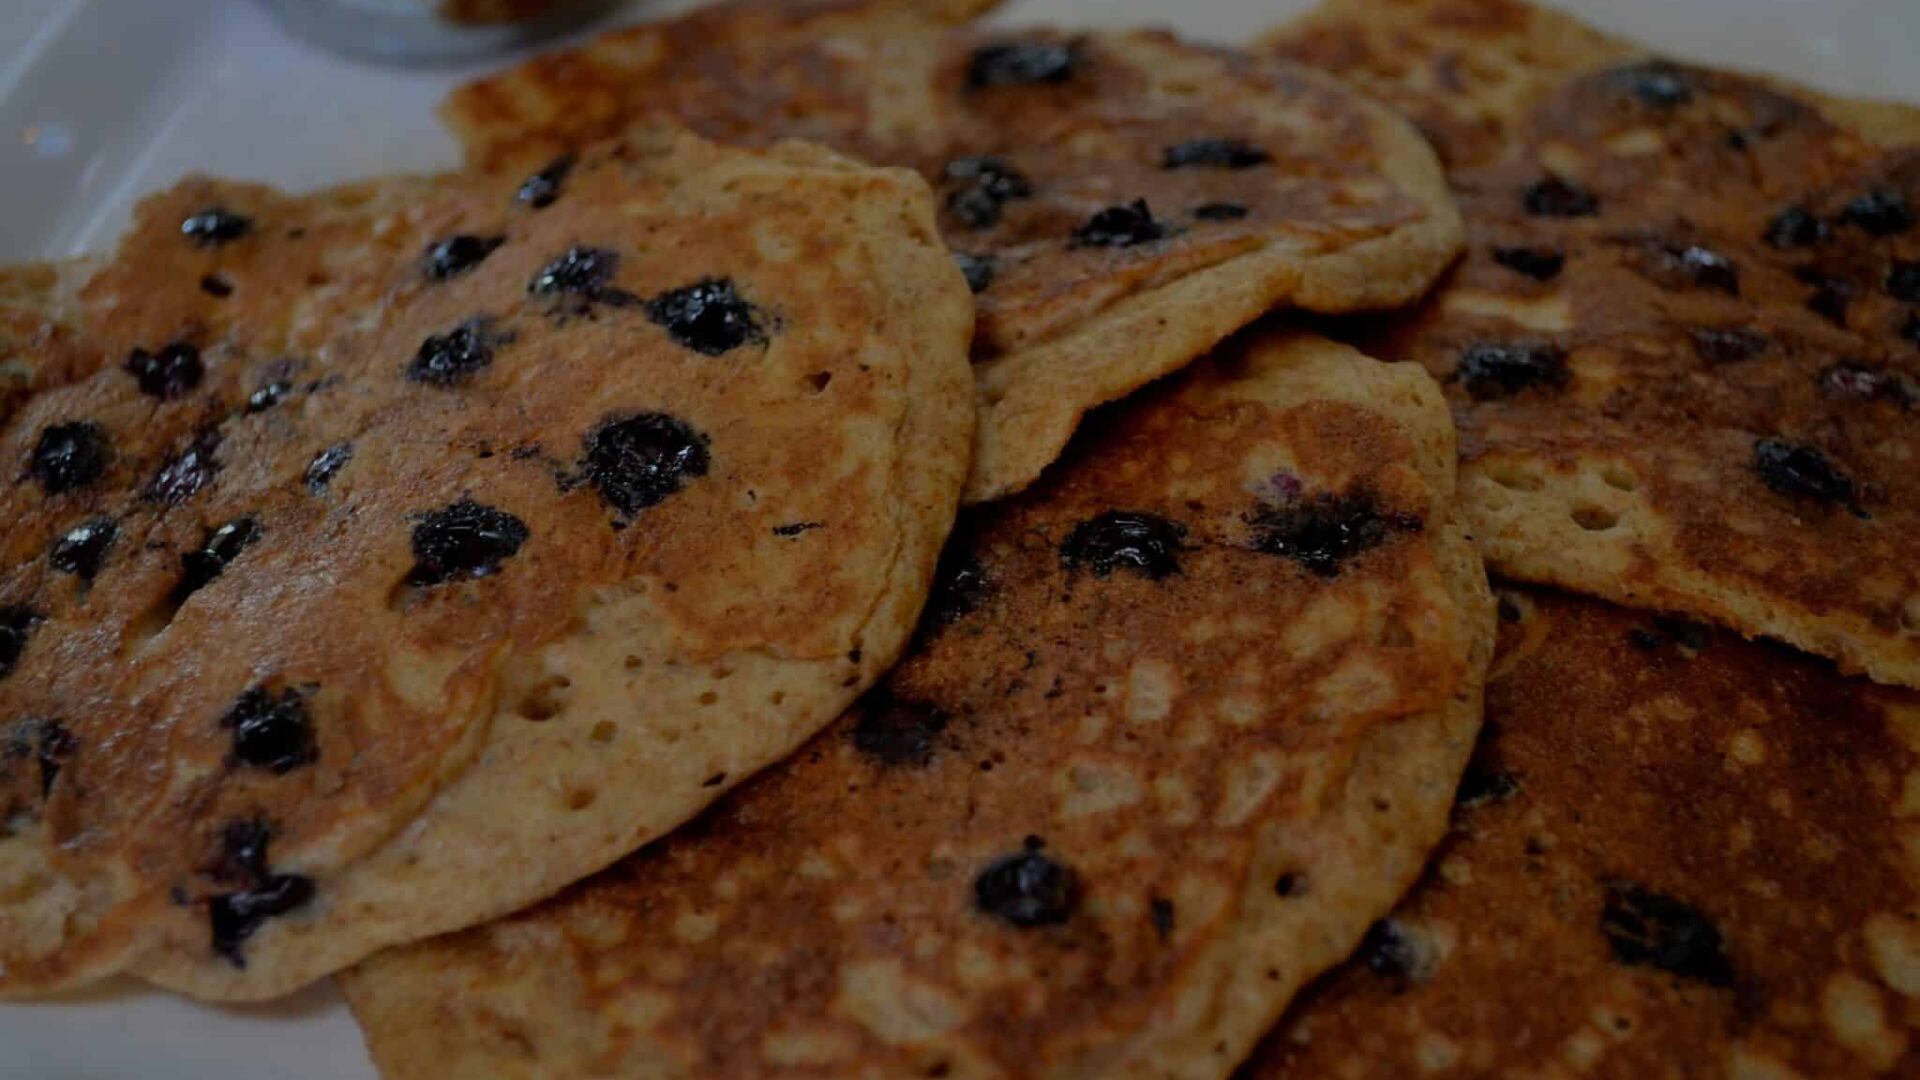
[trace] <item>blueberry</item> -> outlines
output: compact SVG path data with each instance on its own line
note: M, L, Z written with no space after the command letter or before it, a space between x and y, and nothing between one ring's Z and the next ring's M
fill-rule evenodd
M1089 569L1098 577L1107 577L1117 568L1125 568L1151 580L1158 580L1179 572L1178 553L1186 531L1184 526L1148 512L1106 511L1075 526L1060 547L1062 565L1069 570Z
M276 774L282 774L317 760L318 752L304 696L298 689L288 689L275 693L260 686L245 691L219 721L221 728L231 730L233 760L242 765L270 770Z
M1472 809L1497 802L1504 802L1514 797L1520 790L1519 782L1510 772L1490 765L1476 758L1467 767L1456 790L1455 803L1457 807Z
M56 571L75 575L84 581L91 581L97 574L109 549L117 536L118 526L113 520L105 518L93 518L74 526L55 541L48 553L49 563Z
M200 549L182 555L182 576L172 592L172 601L178 605L222 574L228 565L259 538L261 530L257 521L250 517L241 517L225 523L209 533Z
M1690 336L1695 351L1700 358L1711 364L1733 363L1751 359L1765 351L1769 344L1769 337L1762 331L1746 328L1700 328L1692 331Z
M649 301L646 310L651 321L663 327L676 343L707 356L719 356L745 345L767 343L765 320L759 309L740 296L731 280L707 278L688 286L666 292Z
M1655 626L1683 650L1694 653L1705 650L1711 642L1712 630L1705 625L1674 615L1655 615L1653 621Z
M923 616L923 625L936 629L950 624L975 610L987 598L990 583L982 564L969 548L968 538L961 536L950 542L939 559Z
M1003 159L990 156L971 156L953 159L943 168L945 180L959 184L947 196L946 204L950 212L964 225L972 229L987 229L1000 221L1005 203L1032 196L1033 188L1027 177Z
M1759 439L1754 444L1752 465L1768 488L1784 496L1831 503L1851 504L1855 493L1854 483L1817 448L1776 439Z
M595 487L604 501L628 517L659 503L683 488L690 480L706 475L710 465L707 438L680 420L664 413L644 412L605 420L585 435L580 474Z
M269 876L268 850L271 839L271 830L267 822L258 818L230 822L223 830L220 856L211 873L216 880L230 883L253 884Z
M967 68L966 83L969 89L1065 82L1073 76L1081 60L1079 45L1036 42L1025 43L1017 42L983 46L972 53Z
M230 297L235 289L229 280L220 274L210 273L202 276L199 283L200 289L205 293L216 298L223 299Z
M1540 344L1479 343L1470 346L1463 352L1455 370L1456 376L1471 396L1478 401L1508 397L1534 386L1559 387L1568 381L1564 352L1554 346Z
M14 604L0 607L0 679L5 679L14 672L31 636L44 617L40 612L23 605Z
M974 882L975 901L979 910L1022 929L1065 923L1073 913L1078 893L1077 878L1071 870L1040 852L1038 838L1029 838L1024 852L998 858L981 872Z
M484 317L475 317L445 332L427 337L406 369L406 377L412 381L440 387L450 387L464 381L490 365L493 359L493 343L490 331L490 320Z
M244 237L252 231L253 223L250 218L218 207L211 207L186 217L181 224L181 233L190 240L203 247L217 247Z
M1650 966L1714 986L1729 986L1733 980L1733 967L1725 954L1722 936L1710 920L1696 908L1671 897L1629 882L1607 882L1601 928L1619 962L1631 965Z
M252 414L262 412L277 405L293 392L293 383L283 380L274 380L263 384L249 395L245 405L245 413Z
M1599 205L1598 200L1593 194L1557 175L1551 174L1530 184L1523 192L1523 205L1528 213L1535 216L1558 217L1582 217L1597 214Z
M557 158L542 169L528 177L517 190L515 198L520 202L535 209L545 208L557 200L565 180L574 165L574 158L570 153Z
M213 897L208 903L212 946L215 952L229 960L236 968L246 967L241 947L266 919L291 912L311 902L316 890L311 879L298 875L282 874L263 877L254 888Z
M414 586L433 586L456 580L481 578L496 572L503 561L515 555L530 535L526 525L512 514L464 498L423 516L412 530L411 543L416 562L407 579Z
M429 245L423 257L424 274L432 281L444 281L457 277L476 267L505 242L505 236L477 236L469 234L457 234Z
M1738 270L1734 263L1724 256L1704 246L1691 245L1683 247L1667 247L1663 249L1663 255L1670 269L1696 285L1720 290L1735 295L1739 294L1739 279Z
M203 379L205 369L198 349L182 341L164 346L157 354L136 347L125 362L124 369L134 376L142 393L164 400L176 399L194 390Z
M1898 300L1911 302L1920 302L1920 261L1906 261L1896 260L1892 264L1885 279L1885 290L1889 295Z
M1261 507L1247 517L1253 534L1252 547L1261 553L1289 558L1324 578L1336 575L1344 562L1387 541L1394 533L1419 531L1422 522L1410 515L1383 512L1372 495L1363 489L1344 493L1321 493L1283 505Z
M1371 925L1356 950L1356 957L1372 974L1385 978L1401 989L1409 979L1418 977L1424 967L1422 952L1418 942L1403 924L1391 918L1377 920Z
M956 264L961 271L971 292L975 294L981 293L991 286L997 271L996 261L992 255L973 255L955 252L953 256Z
M855 748L882 765L924 767L932 761L940 737L948 723L948 716L943 710L929 703L900 699L883 689L869 696L862 706L859 719L850 735Z
M312 459L305 473L305 485L312 494L319 494L325 490L339 471L351 461L354 451L353 444L349 442L340 442L323 449Z
M47 427L41 434L31 454L29 472L49 495L65 493L94 483L105 470L109 455L109 443L105 430L93 422L76 421Z
M1808 308L1839 326L1846 326L1848 309L1858 294L1858 288L1850 281L1809 268L1800 268L1795 275L1798 279L1813 288L1804 301Z
M1827 395L1869 400L1884 399L1908 406L1915 404L1917 395L1913 384L1897 372L1873 368L1857 363L1843 362L1828 366L1818 377L1818 386Z
M1671 63L1655 60L1614 69L1606 75L1609 82L1634 96L1643 103L1656 109L1669 110L1688 103L1693 99L1693 92L1687 74Z
M618 267L619 257L612 251L584 246L575 246L554 259L538 272L528 285L528 294L536 296L575 295L591 300L622 297L628 295L608 288L608 284Z
M1162 941L1170 939L1175 928L1176 918L1175 904L1167 898L1155 897L1150 900L1149 909L1150 920L1157 934Z
M1520 247L1495 247L1491 255L1497 263L1515 272L1538 281L1547 281L1557 276L1564 267L1565 255L1557 250Z
M1154 218L1145 199L1136 199L1131 203L1109 207L1095 214L1074 232L1071 241L1071 247L1128 247L1160 240L1168 234L1167 226Z
M1272 162L1271 154L1258 146L1245 140L1230 138L1208 138L1189 141L1165 147L1162 153L1162 167L1168 169L1176 169L1196 167L1241 170Z
M222 440L217 430L207 429L195 435L185 448L167 457L148 484L143 494L147 500L168 505L178 505L195 495L209 483L220 467L213 457Z
M1841 222L1858 228L1874 236L1886 236L1904 231L1914 223L1914 216L1904 192L1888 187L1879 187L1870 190L1849 201L1840 210L1838 218Z
M1806 248L1824 241L1829 233L1825 223L1801 206L1789 206L1774 217L1769 223L1763 237L1766 243L1775 248L1784 250Z
M1213 223L1222 223L1241 220L1249 215L1249 209L1241 204L1229 202L1213 202L1197 206L1191 212L1191 216L1198 220Z

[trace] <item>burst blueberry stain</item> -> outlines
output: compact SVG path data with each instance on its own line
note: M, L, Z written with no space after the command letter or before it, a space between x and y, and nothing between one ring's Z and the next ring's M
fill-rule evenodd
M668 291L647 302L647 313L650 320L663 328L676 343L707 356L719 356L748 344L765 344L767 340L765 318L758 308L742 297L731 280L724 278L705 278L692 285Z
M1182 525L1152 513L1114 510L1104 512L1075 526L1060 546L1061 562L1069 570L1089 570L1099 577L1107 577L1116 569L1125 569L1151 580L1159 580L1179 572L1178 555L1186 530Z
M1233 138L1207 138L1188 141L1165 147L1162 152L1162 167L1167 169L1202 168L1241 170L1269 163L1272 159L1271 154L1257 145L1245 140Z
M268 876L268 850L271 838L271 828L267 822L258 818L230 821L223 830L220 854L208 874L218 882L250 884Z
M431 244L427 249L422 260L424 273L432 281L445 281L465 274L481 263L505 242L505 236L480 236L469 234L457 234Z
M1557 276L1564 267L1565 257L1562 252L1550 249L1519 247L1495 247L1491 254L1496 263L1523 276L1539 281L1548 281Z
M1661 110L1670 110L1689 103L1693 98L1693 91L1686 73L1671 63L1656 60L1615 69L1607 74L1608 82L1631 94L1646 106Z
M1754 443L1752 465L1765 485L1776 493L1789 497L1827 503L1851 504L1855 493L1854 483L1816 447L1775 439L1760 439Z
M1229 202L1212 202L1197 206L1190 213L1194 219L1211 223L1225 223L1244 219L1249 216L1249 209L1241 204Z
M1383 510L1369 490L1359 489L1340 493L1320 493L1280 505L1260 506L1248 516L1254 551L1291 559L1324 578L1337 575L1347 561L1383 543L1397 533L1418 531L1422 525L1416 516Z
M132 350L123 368L135 378L141 393L164 400L173 400L188 394L202 382L205 370L199 350L183 341L165 345L155 354L139 347Z
M1558 348L1543 344L1479 343L1470 346L1463 352L1455 370L1456 377L1474 399L1483 400L1509 397L1535 386L1559 387L1569 380L1564 353Z
M431 335L426 338L406 368L406 377L411 381L441 387L450 387L467 380L491 364L493 357L493 345L490 332L490 320L484 317L475 317L441 334Z
M211 940L214 951L238 968L245 968L243 945L267 919L292 912L311 902L316 890L311 879L295 874L265 875L250 889L214 896L208 903Z
M952 255L956 265L962 273L971 292L977 295L983 292L991 286L997 273L997 262L992 255L978 255L956 252Z
M185 448L167 457L146 486L142 496L147 500L167 505L179 505L199 492L211 481L219 467L214 455L222 440L217 430L207 429L195 435Z
M318 751L304 695L299 689L288 688L276 692L263 687L255 687L244 692L220 719L220 726L230 732L232 760L240 765L270 770L278 776L317 760Z
M1617 960L1628 965L1649 966L1713 986L1728 987L1733 981L1733 969L1720 932L1701 911L1675 898L1629 882L1607 882L1600 928Z
M1754 329L1737 328L1702 328L1691 331L1690 338L1696 354L1710 364L1736 363L1754 358L1766 350L1770 340L1765 333Z
M304 477L306 488L313 494L320 494L329 486L336 475L351 461L354 452L353 443L343 442L334 444L320 451L310 462Z
M946 207L962 224L972 229L987 229L1000 221L1006 203L1030 197L1034 191L1030 180L1009 162L997 157L982 155L957 158L947 163L943 170L945 181L956 185L946 198Z
M201 547L182 555L182 574L171 595L172 601L177 605L221 575L230 564L258 539L262 531L256 519L249 517L241 517L227 522L208 533Z
M515 197L517 201L534 209L542 209L553 204L561 193L564 183L574 164L573 155L567 154L557 158L525 180L517 190Z
M1012 42L982 46L972 53L967 66L966 85L971 89L1056 83L1063 83L1072 78L1080 62L1080 51L1076 43Z
M1829 233L1825 223L1811 213L1804 207L1795 205L1787 207L1770 220L1763 235L1765 242L1775 248L1785 250L1799 249L1813 246L1824 241Z
M1550 174L1526 186L1522 194L1522 204L1528 213L1535 216L1554 217L1582 217L1597 214L1599 207L1598 199L1590 192L1556 174Z
M1908 199L1902 191L1889 187L1875 187L1843 204L1837 219L1844 224L1858 228L1873 236L1882 237L1905 231L1913 224L1914 218Z
M254 224L249 217L218 207L209 207L187 217L181 222L180 230L183 236L202 247L216 247L238 240L252 232Z
M59 537L48 550L48 561L54 570L75 576L88 583L97 575L118 533L118 526L113 520L106 518L91 518L73 527Z
M605 502L628 517L657 504L684 488L689 481L706 475L711 464L706 437L681 420L664 413L642 412L605 420L586 434L578 473L596 489Z
M411 545L416 561L407 578L409 584L424 588L456 580L484 578L498 571L504 561L517 554L531 534L523 521L507 512L465 498L424 515L412 530Z
M40 612L24 605L14 604L0 607L0 680L9 677L16 669L30 638L44 618Z
M91 485L105 472L109 454L109 443L105 430L97 424L87 421L75 421L51 426L42 431L30 456L29 473L48 495L60 494Z
M1137 199L1130 203L1109 207L1096 213L1073 233L1070 246L1078 248L1091 247L1130 247L1160 240L1169 233L1165 225L1154 217L1145 199Z
M930 764L938 748L939 739L950 721L946 712L931 703L901 698L883 689L869 696L851 733L852 742L858 751L884 766L921 768Z
M975 904L980 911L1020 928L1032 928L1065 923L1071 917L1078 898L1078 882L1071 869L1043 854L1038 838L1029 838L1022 852L997 859L978 875L974 883Z

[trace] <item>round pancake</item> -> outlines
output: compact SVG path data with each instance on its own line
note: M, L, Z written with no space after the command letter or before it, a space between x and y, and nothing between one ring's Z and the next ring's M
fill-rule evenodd
M1837 675L1829 663L1688 624L1549 591L1516 591L1503 597L1502 647L1487 688L1487 723L1456 807L1454 827L1421 882L1353 959L1305 993L1243 1074L1246 1080L1335 1077L1717 1076L1768 1079L1913 1075L1920 1067L1914 1005L1920 997L1920 885L1913 792L1920 781L1920 695Z
M796 754L686 828L545 904L497 923L381 954L343 976L348 995L385 1077L764 1076L1225 1076L1304 980L1345 954L1410 881L1436 837L1478 721L1480 683L1492 641L1490 599L1470 545L1451 519L1452 437L1438 393L1417 369L1379 364L1317 338L1269 334L1089 423L1058 469L1025 494L962 518L914 649L876 692Z
M1511 124L1511 153L1495 162L1453 168L1450 178L1469 224L1468 255L1427 305L1390 329L1353 326L1353 336L1381 357L1418 361L1447 383L1463 433L1463 501L1484 555L1499 572L1629 603L1678 611L1795 644L1884 682L1920 686L1920 483L1913 424L1920 383L1920 149L1887 146L1891 124L1860 135L1812 98L1757 79L1658 60L1638 60L1565 79ZM1439 24L1455 5L1420 5ZM1371 5L1343 7L1347 18L1367 19ZM1433 49L1453 39L1436 29ZM1409 73L1429 69L1402 56Z
M970 435L969 297L935 232L926 185L907 172L871 170L808 147L739 152L673 133L641 133L582 155L546 199L480 177L408 206L405 241L379 266L381 305L293 368L238 341L150 344L120 366L31 398L0 439L21 478L3 491L9 517L0 605L10 619L0 713L9 722L0 768L9 826L0 857L22 866L0 908L0 994L41 993L141 962L150 978L203 997L261 997L289 991L386 943L463 926L538 899L672 827L836 716L902 647L953 514ZM222 213L255 225L219 243L272 243L274 206L222 188ZM150 288L200 288L168 273Z
M539 58L454 93L443 110L478 167L525 171L638 115L666 113L710 137L751 144L785 136L810 138L871 161L917 168L943 197L941 229L979 294L975 356L981 416L967 502L991 499L1025 487L1060 453L1082 415L1188 363L1233 331L1278 306L1338 312L1406 303L1421 294L1458 250L1458 221L1430 151L1406 123L1319 75L1285 64L1185 44L1164 33L993 32L951 27L951 14L899 3L783 5L746 1L612 33L580 48Z

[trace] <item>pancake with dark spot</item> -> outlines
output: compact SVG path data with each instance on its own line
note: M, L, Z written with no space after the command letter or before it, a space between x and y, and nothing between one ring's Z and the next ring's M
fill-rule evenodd
M1920 864L1916 864L1914 793L1920 784L1920 695L1838 675L1830 663L1687 623L1549 591L1504 592L1501 646L1487 689L1486 728L1459 792L1453 828L1421 881L1355 957L1304 994L1242 1074L1244 1080L1337 1077L1727 1076L1742 1080L1915 1075L1920 1069L1914 1002L1920 999Z
M0 434L7 528L0 546L0 822L0 994L50 992L126 968L200 997L280 995L388 944L480 922L554 892L676 825L743 779L837 716L904 646L956 505L970 434L969 293L938 239L928 188L910 172L872 170L812 147L724 150L690 135L648 130L581 154L556 199L534 209L497 177L395 181L410 197L322 245L350 290L308 280L295 233L342 203L339 191L304 199L203 179L153 199L95 288L101 306L76 318L76 334L111 363L29 397ZM648 301L721 280L756 335L736 339L706 309L656 314ZM606 254L589 290L541 291L544 272L584 241ZM455 236L499 238L467 247L456 274L433 254ZM820 527L800 540L775 537L775 525L804 518ZM215 268L233 285L225 299L200 288Z
M1462 431L1462 495L1483 553L1501 573L1642 606L1670 609L1797 645L1884 682L1920 686L1920 440L1915 437L1920 381L1920 110L1907 110L1903 139L1894 107L1852 105L1755 78L1642 56L1623 59L1625 46L1560 32L1566 21L1510 2L1340 2L1272 39L1282 54L1323 64L1403 104L1431 98L1442 112L1479 109L1485 138L1452 153L1451 181L1469 224L1468 255L1431 300L1409 317L1343 329L1382 358L1417 361L1447 383ZM1439 73L1488 58L1478 77L1441 86Z
M873 695L791 758L682 831L544 905L494 924L377 956L345 976L348 994L385 1077L634 1076L1224 1077L1299 986L1348 951L1399 895L1438 836L1477 721L1493 616L1482 574L1450 511L1453 444L1440 394L1417 368L1379 364L1317 338L1266 335L1090 421L1057 469L1026 493L967 517L915 649ZM1250 519L1298 513L1328 491L1364 495L1367 513L1403 522L1341 551L1331 572L1259 546Z
M973 347L982 413L968 502L1023 488L1059 453L1083 413L1183 366L1231 332L1277 306L1334 312L1404 304L1421 294L1458 250L1458 222L1429 149L1403 121L1319 75L1291 65L1183 43L1164 33L999 32L953 25L984 2L932 6L891 0L786 4L749 0L615 32L579 48L542 57L457 91L443 109L477 167L528 173L641 115L666 113L710 137L752 145L787 136L812 139L870 161L915 167L942 199L941 229L978 295L979 325Z

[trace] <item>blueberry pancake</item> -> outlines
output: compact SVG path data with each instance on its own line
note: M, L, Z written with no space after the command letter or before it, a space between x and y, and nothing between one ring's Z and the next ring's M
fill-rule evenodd
M1558 20L1513 4L1363 1L1339 5L1274 39L1287 56L1321 62L1401 101L1433 94L1484 102L1486 147L1451 138L1451 181L1469 225L1468 255L1431 300L1407 318L1347 328L1377 356L1420 362L1446 383L1461 427L1463 503L1485 556L1501 573L1641 606L1669 609L1797 645L1884 682L1920 686L1920 441L1920 110L1842 103L1751 77L1645 57L1621 60L1621 45L1597 43L1586 66L1565 55L1544 66L1560 78L1446 80L1445 73L1477 56L1530 56Z
M1164 33L997 32L953 26L956 5L934 12L903 2L779 4L749 0L611 34L578 49L547 56L457 91L443 109L478 167L529 171L643 113L668 113L710 137L753 144L791 135L819 141L867 160L916 168L938 189L941 231L977 294L980 318L973 347L981 416L967 502L993 498L1025 487L1059 454L1082 415L1188 363L1225 336L1276 306L1335 312L1402 304L1420 295L1457 251L1459 223L1429 149L1404 122L1319 75L1288 64L1184 44Z
M489 178L404 185L419 195L360 248L351 272L372 309L338 310L309 356L279 356L286 283L246 278L206 337L143 343L88 378L32 396L0 435L0 459L10 463L0 600L0 789L7 827L0 844L0 994L47 992L127 967L196 996L254 999L286 992L385 945L481 921L542 897L668 830L835 717L896 656L912 626L959 494L970 436L969 294L938 239L924 182L795 144L749 153L668 132L639 132L587 151L539 191ZM189 182L213 203L121 250L116 270L153 311L203 290L163 245L295 244L286 223L318 211L257 188ZM271 249L248 256L271 277Z
M683 830L539 907L490 925L378 955L345 975L348 994L385 1077L588 1077L947 1076L1225 1077L1304 980L1345 955L1409 883L1438 835L1478 723L1480 687L1492 641L1491 596L1451 507L1453 442L1440 394L1416 368L1380 364L1318 338L1268 335L1232 347L1166 386L1092 417L1057 469L1024 494L962 516L913 649L881 686L812 742Z
M1502 647L1489 680L1482 741L1458 793L1454 825L1422 881L1346 964L1303 996L1244 1073L1245 1080L1336 1077L1712 1076L1769 1080L1920 1075L1920 871L1915 870L1915 792L1920 781L1920 695L1838 675L1829 663L1699 626L1554 592L1519 590L1503 595Z
M42 263L0 267L0 424L4 424L25 399L37 390L71 380L78 368L87 367L95 353L78 342L73 321L78 311L72 294L88 273L86 262L74 260L62 263Z

